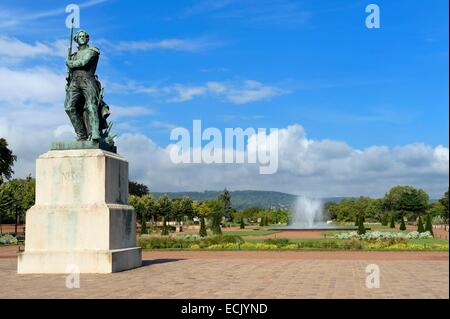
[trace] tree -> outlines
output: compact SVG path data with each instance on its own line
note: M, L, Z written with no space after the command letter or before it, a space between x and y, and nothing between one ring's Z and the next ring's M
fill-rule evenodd
M207 203L205 201L201 202L194 201L192 207L193 205L193 214L199 218L200 220L200 226L199 235L202 237L206 237L207 235L206 225L205 218L210 216L211 214L211 210Z
M443 219L445 224L446 220L446 209L444 205L439 201L438 201L429 205L429 206L426 211L426 214L430 214L432 218L439 217Z
M142 217L141 224L141 229L140 233L141 235L144 234L148 234L147 223L147 219L146 221L145 213Z
M442 218L443 217L446 224L448 225L449 221L449 191L447 190L448 191L444 193L444 197L439 200L439 201L444 208L443 214Z
M358 218L359 221L357 233L360 235L362 235L366 233L366 228L365 230L364 222L362 216Z
M262 210L260 209L262 208L254 207L250 207L246 208L241 211L240 212L240 216L241 216L248 219L249 220L255 222L259 217Z
M8 148L8 144L6 140L4 138L0 138L0 185L3 183L5 179L8 180L11 178L14 173L12 169L14 163L17 159L16 155L14 155L12 151Z
M384 200L379 198L375 199L369 198L365 198L368 203L363 211L363 215L367 217L367 219L371 221L382 222L384 214Z
M149 194L149 190L147 186L145 184L141 184L137 182L131 181L129 181L129 194L141 197L139 196L147 195Z
M145 215L145 220L147 220L151 218L153 222L156 222L158 217L159 211L158 201L151 195L150 194L146 194L141 197L141 200L144 207Z
M417 230L420 234L421 233L425 231L424 229L424 226L422 222L421 216L419 214L418 221L418 225Z
M171 219L173 215L173 210L172 203L168 196L167 195L163 195L159 198L158 202L158 206L159 214L164 217L163 218L163 226L162 230L161 235L168 235L169 231L169 228L167 224L167 221Z
M356 215L355 222L354 226L355 224L355 226L359 226L359 215Z
M417 189L411 186L395 186L385 195L384 199L385 205L388 209L396 212L400 217L404 217L407 213L409 218L415 219L420 213L424 213L428 206L429 197L428 194L421 189Z
M15 222L15 232L17 235L17 225L21 223L25 222L26 211L35 204L35 179L30 176L24 179L13 179L0 185L0 218L1 222Z
M141 200L141 197L134 195L129 195L128 197L128 201L129 203L134 209L139 220L140 220L145 211L145 209Z
M173 207L176 221L180 221L186 217L192 219L194 215L193 204L192 200L188 197L184 196L180 199L174 199L172 202Z
M277 224L280 223L286 223L289 212L286 210L277 209L277 210L270 209L265 212L266 216L268 216L268 221L271 221L269 222Z
M222 194L219 195L218 199L222 206L222 214L225 219L227 222L231 222L232 220L231 198L230 192L225 188Z
M206 217L210 216L211 211L209 208L209 207L205 201L201 202L197 201L194 201L192 207L193 205L193 212L194 216L201 217Z
M431 217L430 213L429 215L428 213L426 219L425 231L428 231L432 234L430 235L434 235L433 232Z
M157 203L151 195L147 193L139 196L138 195L130 194L128 198L130 205L134 208L141 225L140 234L148 234L147 221L150 216L154 220L156 220L159 210Z
M245 218L241 217L240 224L240 229L245 229L245 226L244 219Z

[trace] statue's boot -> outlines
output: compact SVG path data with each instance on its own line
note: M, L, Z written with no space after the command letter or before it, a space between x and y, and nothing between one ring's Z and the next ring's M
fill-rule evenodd
M74 128L75 132L77 136L77 140L81 141L82 140L87 140L87 133L84 124L80 118L75 110L65 110L68 115Z
M88 106L87 109L88 117L90 125L89 125L91 129L91 140L94 141L99 141L100 139L99 120L98 111L96 106Z

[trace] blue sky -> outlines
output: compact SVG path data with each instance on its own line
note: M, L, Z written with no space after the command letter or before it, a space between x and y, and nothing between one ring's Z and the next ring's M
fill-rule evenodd
M81 27L90 33L92 44L100 48L102 53L97 73L106 86L106 102L111 105L116 132L120 135L143 136L162 149L169 144L170 129L176 126L191 127L193 119L201 119L203 126L226 127L285 128L298 123L304 131L302 137L316 141L330 140L348 145L351 149L363 151L372 147L386 147L390 150L420 144L434 150L439 146L443 147L448 164L448 0L421 1L287 1L226 0L210 1L94 1L81 2ZM51 74L64 74L64 53L45 55L45 49L39 50L39 45L63 52L68 37L64 9L70 1L15 1L3 0L0 7L0 61L7 70L17 72L42 67ZM381 29L367 29L365 6L374 2L381 8ZM6 39L24 45L29 55L20 58L6 52ZM439 176L439 185L430 186L436 194L447 187L448 172ZM249 185L237 183L236 188L268 188L267 184ZM409 181L407 173L401 178L398 183ZM141 179L138 171L132 172L136 179ZM55 126L63 125L62 120L55 120ZM338 186L323 194L335 193ZM381 187L370 194L381 194ZM197 187L209 188L207 183ZM356 192L348 189L345 195ZM3 98L10 103L14 98ZM33 159L34 153L25 156Z

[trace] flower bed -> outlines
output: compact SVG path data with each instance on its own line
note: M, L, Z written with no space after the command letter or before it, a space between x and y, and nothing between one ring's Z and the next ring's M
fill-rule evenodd
M0 245L14 245L18 243L18 242L17 238L9 234L5 234L7 235L0 236Z
M334 236L339 239L349 239L356 238L364 240L369 240L392 239L421 239L434 238L429 231L424 232L420 233L416 231L411 232L407 233L403 232L385 231L369 231L362 235L360 235L355 231L351 231L353 232L348 232L337 234Z

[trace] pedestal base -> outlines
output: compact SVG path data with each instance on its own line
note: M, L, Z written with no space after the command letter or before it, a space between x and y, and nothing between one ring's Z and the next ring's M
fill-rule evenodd
M141 247L133 247L131 248L120 249L105 251L89 251L59 252L54 251L34 252L23 252L18 255L18 274L47 273L71 273L77 270L81 273L111 273L130 269L140 267L142 263L141 258Z
M111 273L141 266L141 248L136 247L136 215L133 208L127 204L128 188L128 163L116 154L97 149L85 149L81 150L54 150L40 156L36 166L36 204L27 211L26 218L25 251L18 256L18 273L24 274L37 273Z

